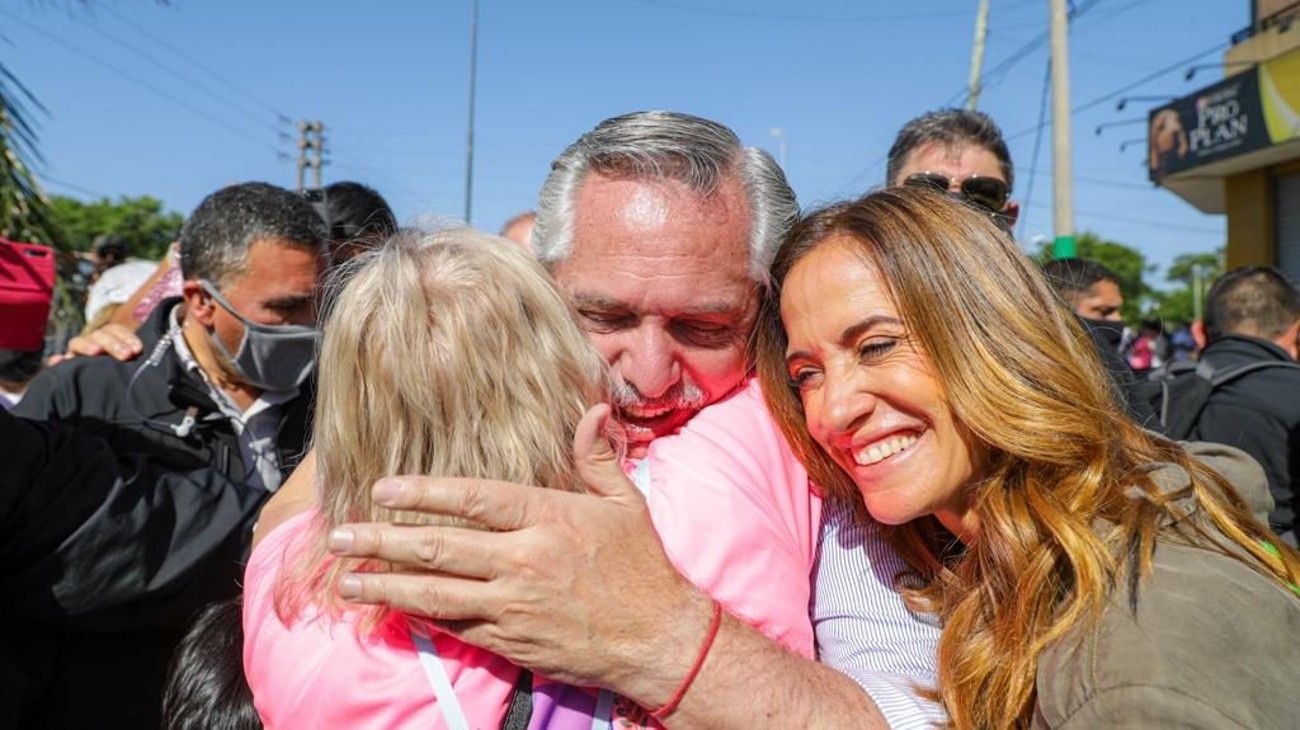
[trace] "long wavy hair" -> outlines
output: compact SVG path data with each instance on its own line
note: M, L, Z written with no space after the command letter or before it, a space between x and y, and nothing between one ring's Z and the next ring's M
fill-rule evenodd
M326 288L313 440L316 455L319 514L301 561L277 594L277 612L285 619L295 617L308 601L327 610L338 609L337 582L345 573L368 568L354 559L332 559L326 549L327 536L334 527L349 522L471 525L448 518L378 507L369 496L374 481L386 476L415 474L492 479L572 491L581 490L571 450L575 429L586 408L609 399L604 363L574 321L571 310L542 266L511 243L466 228L426 235L405 230L345 265ZM373 611L364 621L371 625L384 615Z
M932 516L887 529L885 533L916 573L896 579L914 609L936 613L942 621L937 692L956 727L995 728L1027 725L1033 714L1037 661L1044 648L1077 627L1094 625L1113 590L1148 575L1157 533L1228 554L1283 584L1296 582L1300 557L1253 518L1244 502L1218 474L1189 457L1181 447L1132 423L1124 414L1087 336L1016 245L985 215L940 193L890 188L811 213L797 225L773 263L774 294L764 302L757 338L758 366L770 407L789 441L828 496L852 501L861 519L869 519L857 488L810 437L798 393L790 386L784 361L787 343L779 314L779 289L793 266L827 240L850 241L886 282L913 345L929 359L956 421L969 431L981 456L981 474L967 486L980 525L978 535L954 557L951 538ZM1181 465L1191 482L1181 491L1164 494L1148 475L1152 463ZM1185 514L1178 502L1194 499L1194 514ZM1266 549L1265 540L1280 548L1277 556Z

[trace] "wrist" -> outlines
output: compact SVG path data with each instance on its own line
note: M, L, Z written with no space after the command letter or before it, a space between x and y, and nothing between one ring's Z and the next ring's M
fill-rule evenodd
M651 630L633 642L637 649L622 660L622 667L625 671L617 685L610 688L648 709L662 708L670 702L694 667L701 648L709 637L714 611L714 600L683 580L669 610L662 614Z

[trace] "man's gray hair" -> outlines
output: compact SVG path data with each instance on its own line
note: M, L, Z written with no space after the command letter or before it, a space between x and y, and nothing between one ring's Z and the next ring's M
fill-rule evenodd
M247 267L249 247L258 240L271 238L323 252L327 233L326 223L304 197L268 183L248 182L225 187L207 196L192 213L182 228L179 238L181 271L185 279L207 279L220 289L232 278L241 275Z
M779 165L765 150L744 147L735 133L725 126L703 118L667 111L635 112L605 120L572 144L556 159L539 195L533 245L539 260L549 267L563 260L572 250L576 192L590 172L623 178L640 179L670 179L684 183L703 197L713 194L730 175L735 175L745 190L750 209L750 275L756 282L767 283L767 270L776 252L799 215L797 200Z

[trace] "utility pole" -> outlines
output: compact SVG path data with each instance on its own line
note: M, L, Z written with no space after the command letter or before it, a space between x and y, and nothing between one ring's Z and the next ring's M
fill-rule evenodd
M1200 264L1192 264L1192 273L1193 317L1195 321L1203 321L1202 292L1202 276Z
M474 146L477 41L478 9L479 5L478 0L472 0L471 9L470 38L468 120L466 160L464 213L464 219L467 225L472 223L473 158Z
M305 179L306 171L309 166L313 170L314 188L318 189L322 187L322 175L324 140L324 125L320 120L312 121L302 120L298 124L299 133L297 171L297 190L306 190Z
M1053 141L1054 201L1054 228L1053 257L1058 258L1072 258L1077 254L1073 232L1071 139L1070 126L1071 121L1068 64L1068 18L1065 0L1051 0L1050 29L1051 55Z
M966 109L975 111L981 87L982 66L984 54L989 8L989 0L980 0L975 27Z

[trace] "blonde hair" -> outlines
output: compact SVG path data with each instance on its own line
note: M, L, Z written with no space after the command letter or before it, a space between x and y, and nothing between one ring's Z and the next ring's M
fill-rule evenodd
M830 496L852 501L861 519L870 519L856 487L809 436L798 394L790 388L784 361L786 342L779 315L779 287L794 264L827 240L850 241L887 284L913 345L928 357L957 422L970 434L982 466L980 477L967 486L981 528L959 558L941 558L950 539L930 516L885 531L917 575L896 577L913 608L938 614L944 626L939 652L939 696L956 727L1028 726L1034 706L1037 659L1045 647L1077 627L1097 621L1113 589L1148 574L1157 533L1229 555L1283 584L1296 582L1300 556L1253 519L1241 498L1218 474L1190 458L1180 446L1139 428L1125 416L1086 334L1048 287L1040 273L988 217L939 193L902 188L884 190L812 213L797 225L772 266L777 291L765 301L757 335L760 376L772 411L813 478ZM1153 463L1177 463L1191 476L1188 487L1166 495L1148 474ZM1197 506L1190 518L1175 503L1190 496ZM1268 541L1280 549L1274 556L1261 543Z
M378 249L361 254L336 274L326 298L313 435L320 513L302 564L276 600L282 619L297 615L306 600L336 610L336 583L347 572L367 568L353 559L329 559L325 544L329 531L342 523L371 521L416 524L452 524L452 519L378 507L369 496L374 481L386 476L412 474L493 479L572 491L580 490L572 455L573 432L587 408L608 398L604 363L574 322L570 308L540 264L509 242L465 228L428 235L401 231ZM367 623L379 620L383 612L373 612Z

